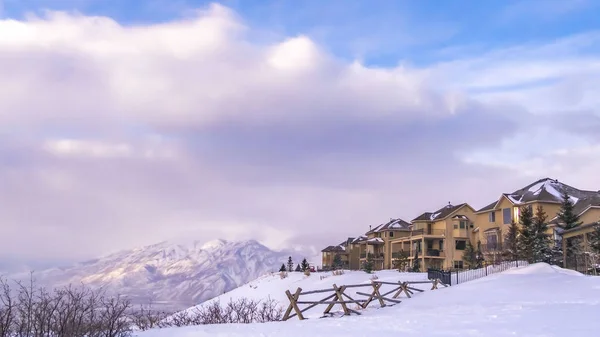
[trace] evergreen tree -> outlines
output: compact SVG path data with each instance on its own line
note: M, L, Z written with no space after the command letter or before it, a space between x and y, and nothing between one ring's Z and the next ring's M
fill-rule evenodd
M517 223L513 220L510 225L507 233L505 237L504 236L503 253L504 257L510 261L515 261L519 259L518 239L519 229Z
M485 261L485 259L482 253L481 248L481 243L478 239L477 245L477 249L475 253L475 256L476 268L482 268Z
M302 270L300 266L300 264L298 264L295 270L295 272L301 272Z
M476 262L476 258L475 254L476 254L474 246L472 245L470 241L467 241L465 249L463 252L462 260L469 270L470 269L475 268Z
M398 254L398 258L396 259L394 263L394 267L400 272L405 271L408 264L408 254L406 253L407 252L401 251L396 254Z
M532 251L535 235L535 230L533 220L533 212L529 207L525 206L520 209L521 211L519 217L520 226L519 230L518 241L518 249L520 257L533 264L533 249Z
M285 264L282 263L281 268L280 267L279 272L286 272L287 270Z
M333 265L334 269L341 269L343 266L342 259L340 254L336 254L334 257L333 261Z
M562 195L562 202L561 207L557 215L557 216L561 221L564 229L567 230L574 228L582 224L578 215L574 211L574 205L570 197L566 191Z
M592 251L593 252L597 254L600 254L600 222L594 226L594 230L591 234L590 236L590 240L589 244Z
M307 270L308 268L309 270L309 264L306 259L307 258L304 258L301 263L301 269L303 272Z
M415 272L419 272L421 271L419 255L419 251L417 250L415 250L415 256L413 262L413 266L412 271Z
M533 229L534 234L532 242L532 258L534 262L551 262L552 257L551 254L551 238L548 232L547 216L542 206L538 205L536 209L535 216L533 219Z
M293 271L293 263L292 258L293 257L289 256L288 261L288 271L291 272Z
M582 224L578 215L574 211L574 205L570 197L566 191L562 195L562 199L561 208L558 213L557 216L561 221L563 229L568 230L576 227ZM575 258L581 254L580 247L581 241L577 238L573 238L566 241L566 258L571 259Z
M363 263L363 270L367 273L371 274L374 268L374 264L373 257L371 253L367 253L367 255L366 259Z

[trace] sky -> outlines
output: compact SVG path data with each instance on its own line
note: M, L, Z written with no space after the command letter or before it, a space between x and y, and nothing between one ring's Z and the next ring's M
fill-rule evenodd
M600 190L600 97L594 93L600 82L600 1L498 1L239 1L0 0L0 238L0 270L69 263L164 240L256 239L275 249L298 245L322 247L365 232L370 227L398 217L408 220L448 204L466 202L477 208L543 177L551 177L582 189Z

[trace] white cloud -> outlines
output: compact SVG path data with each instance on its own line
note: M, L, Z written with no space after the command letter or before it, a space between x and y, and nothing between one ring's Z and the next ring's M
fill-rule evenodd
M251 42L252 29L228 9L214 4L191 18L159 24L124 26L108 18L51 12L45 17L20 21L0 20L0 124L6 132L0 135L0 194L2 234L15 238L0 248L0 255L27 258L78 259L130 246L176 238L257 238L276 246L295 240L317 246L362 233L368 226L398 215L409 220L420 212L446 204L447 200L483 205L510 184L522 184L531 177L510 172L520 166L495 168L475 160L466 164L463 159L487 152L518 132L516 120L503 109L511 102L492 103L475 100L462 85L519 82L519 73L493 70L483 58L472 68L466 60L427 69L403 67L375 68L337 59L307 36L292 36L267 45ZM528 106L519 106L521 114L530 118ZM530 147L552 151L539 142ZM517 67L523 58L515 58L511 64ZM579 58L576 64L590 66ZM519 151L519 147L509 146L510 151Z

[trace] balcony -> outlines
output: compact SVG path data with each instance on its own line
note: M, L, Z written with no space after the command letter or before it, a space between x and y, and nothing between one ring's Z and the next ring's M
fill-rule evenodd
M402 254L401 252L393 252L392 255L392 259L397 259L401 258ZM409 251L405 251L404 254L404 256L408 258L409 256L410 258L410 253Z
M417 229L412 231L412 236L426 235L441 236L445 236L446 229Z
M428 257L445 257L444 251L441 251L437 249L428 249L425 256Z
M382 253L368 253L368 255L374 259L382 259L384 258L384 254ZM367 253L361 253L360 255L360 259L366 259L367 257Z

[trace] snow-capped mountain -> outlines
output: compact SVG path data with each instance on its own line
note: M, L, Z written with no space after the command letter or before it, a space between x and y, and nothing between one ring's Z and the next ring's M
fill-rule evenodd
M55 268L34 273L34 277L39 284L52 287L83 284L93 287L105 287L108 291L128 296L137 304L145 304L150 302L168 309L179 309L194 305L222 294L270 272L276 272L291 254L295 263L299 263L303 256L300 252L274 251L253 240L240 242L228 242L224 240L216 240L203 244L196 242L186 245L164 242L131 250L127 250L65 268ZM22 274L11 277L21 279L29 276Z

